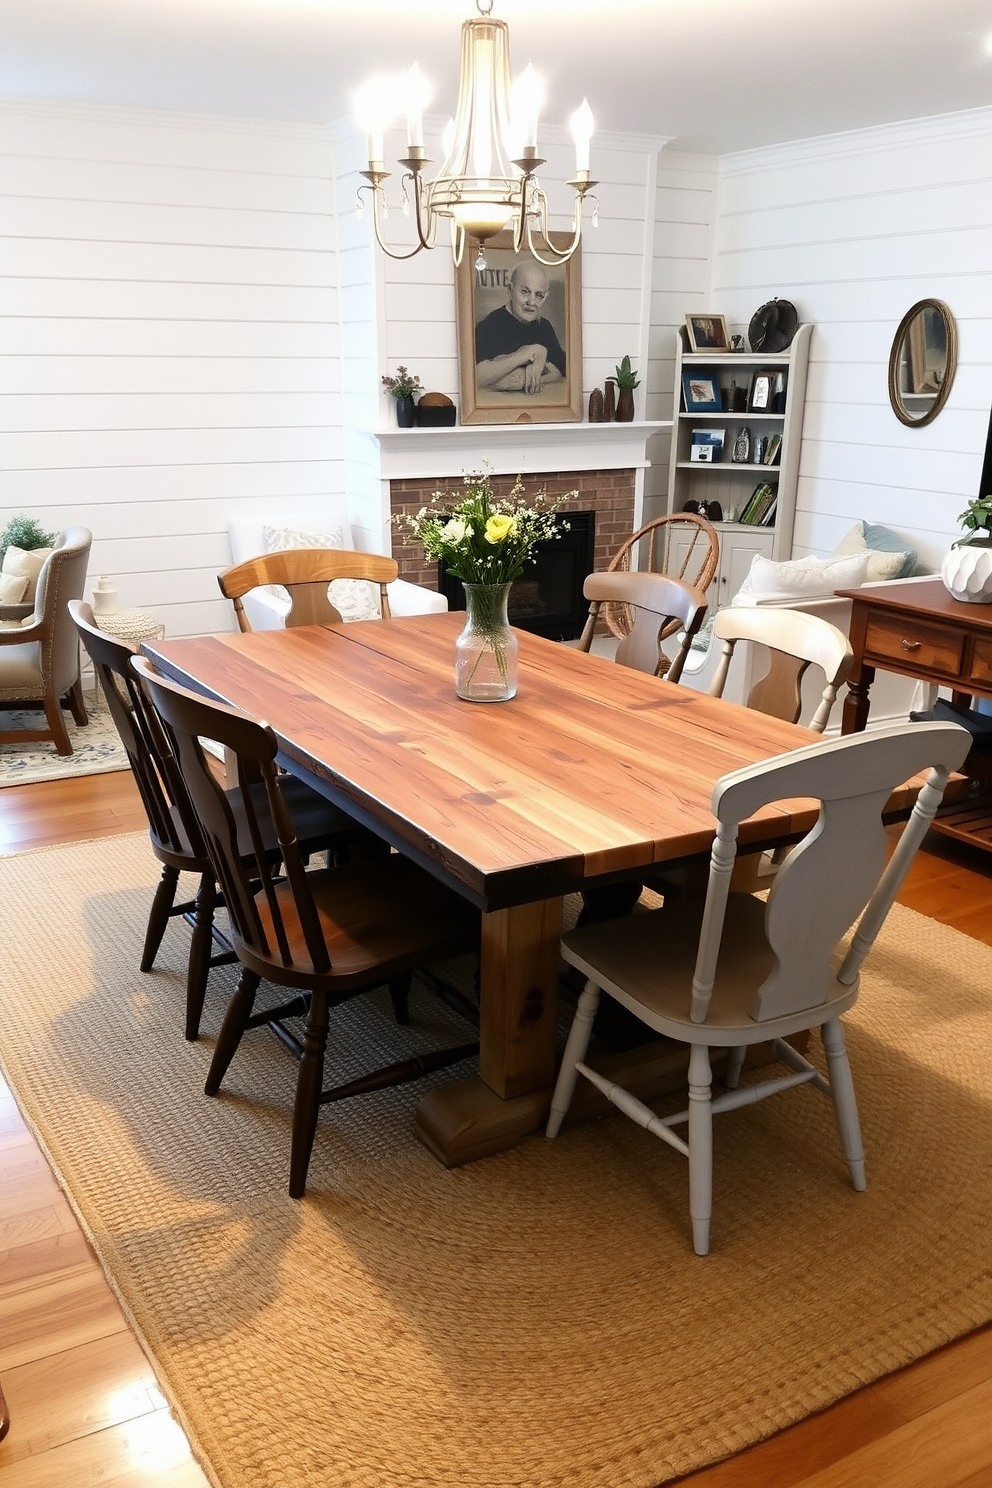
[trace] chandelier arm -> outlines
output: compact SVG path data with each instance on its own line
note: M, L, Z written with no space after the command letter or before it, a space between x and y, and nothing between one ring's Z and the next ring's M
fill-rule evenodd
M581 235L581 213L582 203L581 197L576 201L575 216L576 223L570 244L564 249L560 250L551 242L547 225L546 211L542 216L540 231L545 245L551 256L546 257L535 247L534 232L529 223L527 229L527 243L529 251L538 262L547 267L555 267L563 263L571 257L577 249Z
M359 188L359 196L364 192L369 192L372 203L372 222L375 239L380 249L388 256L395 260L402 261L413 257L429 244L424 244L422 240L407 252L399 252L387 245L382 236L380 225L380 203L384 194L379 186L364 186Z

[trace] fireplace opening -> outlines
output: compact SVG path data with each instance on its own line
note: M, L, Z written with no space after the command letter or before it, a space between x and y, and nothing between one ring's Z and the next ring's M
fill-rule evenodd
M581 635L589 605L583 596L583 582L593 568L595 545L595 512L589 511L567 511L562 519L568 523L568 529L559 531L556 537L538 545L532 562L511 588L508 604L509 619L514 626L553 640L571 640ZM461 581L447 574L439 565L438 588L447 598L451 610L465 610L465 597Z

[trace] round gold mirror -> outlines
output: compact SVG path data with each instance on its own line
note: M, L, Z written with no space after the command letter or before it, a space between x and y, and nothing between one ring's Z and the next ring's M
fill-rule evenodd
M914 304L902 319L893 340L888 369L888 388L891 407L903 424L919 427L930 423L938 414L948 397L956 368L956 336L954 318L945 304L937 299L925 299Z

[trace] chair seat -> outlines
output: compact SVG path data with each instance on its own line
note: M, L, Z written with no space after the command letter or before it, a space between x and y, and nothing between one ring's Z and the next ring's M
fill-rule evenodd
M563 957L663 1036L714 1047L751 1044L803 1030L840 1015L857 1000L858 982L849 987L834 980L835 996L786 1016L758 1021L751 1016L757 989L775 967L775 957L764 934L765 902L750 895L733 895L728 903L721 954L706 1023L694 1023L690 1016L691 991L702 923L703 901L679 899L670 906L584 927L567 934L562 941ZM838 953L835 968L842 963Z
M291 882L276 884L275 891L294 963L285 969L285 984L294 986L321 985L334 999L382 983L414 966L477 949L479 934L479 912L409 860L395 853L385 857L307 873L307 882L316 906L331 963L331 971L315 972L305 946ZM242 960L271 982L283 982L275 957L256 957L250 947L238 944ZM271 909L262 892L254 900L267 937L274 946Z
M41 647L38 641L4 646L2 680L0 687L0 697L16 699L43 696L45 687L41 665Z

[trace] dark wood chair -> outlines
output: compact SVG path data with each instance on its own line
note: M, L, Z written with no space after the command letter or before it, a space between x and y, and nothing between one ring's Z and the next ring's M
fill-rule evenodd
M706 613L705 595L691 585L656 573L620 571L589 574L584 583L584 594L591 602L586 624L578 643L578 650L589 651L601 606L623 604L630 617L630 628L617 645L616 662L675 682L679 681L689 649ZM675 658L670 660L661 648L662 638L677 631L681 632L682 640Z
M45 710L47 729L2 731L0 737L2 743L53 741L58 754L66 756L74 753L63 715L63 707L69 707L77 725L88 724L80 677L79 643L67 609L68 601L82 597L92 538L89 529L78 527L63 531L38 575L33 614L20 624L0 630L0 709L23 708Z
M398 1016L403 1019L413 968L479 949L480 915L465 901L401 854L307 872L286 802L287 777L276 770L277 737L268 726L239 711L204 699L159 675L144 657L132 661L167 731L228 908L233 943L243 970L226 1015L204 1089L215 1096L245 1031L267 1023L300 1062L293 1113L289 1193L296 1199L304 1194L320 1105L417 1078L476 1054L475 1043L403 1061L336 1088L322 1089L330 1009L363 992L387 984ZM253 842L264 843L273 832L278 840L286 877L277 882L268 853L258 850L249 862L242 852L235 817L199 743L201 736L218 741L237 757L240 778L252 785L244 800ZM253 1014L256 992L263 978L296 994L275 1008ZM306 1014L304 1037L298 1038L284 1020Z
M264 585L277 584L285 587L290 596L291 608L285 620L286 627L314 624L339 624L343 618L328 597L328 584L340 579L361 580L378 585L382 619L390 619L387 585L398 577L398 564L392 558L350 550L309 548L272 552L247 560L217 576L223 595L232 600L240 630L247 633L251 628L241 602L243 596L251 590Z
M218 896L214 872L206 851L195 814L161 725L129 663L132 653L124 643L98 630L89 604L71 600L69 610L83 645L90 657L127 755L148 818L152 850L164 868L150 911L140 966L143 973L151 970L170 918L181 915L193 929L187 978L185 1038L196 1040L211 966L233 962L236 955L213 923ZM379 840L299 780L287 780L286 799L306 851L372 851ZM225 792L236 820L244 852L251 852L252 845L242 791L238 787ZM194 900L175 902L182 871L198 876L199 886ZM267 851L278 858L278 845L271 833L264 844Z

